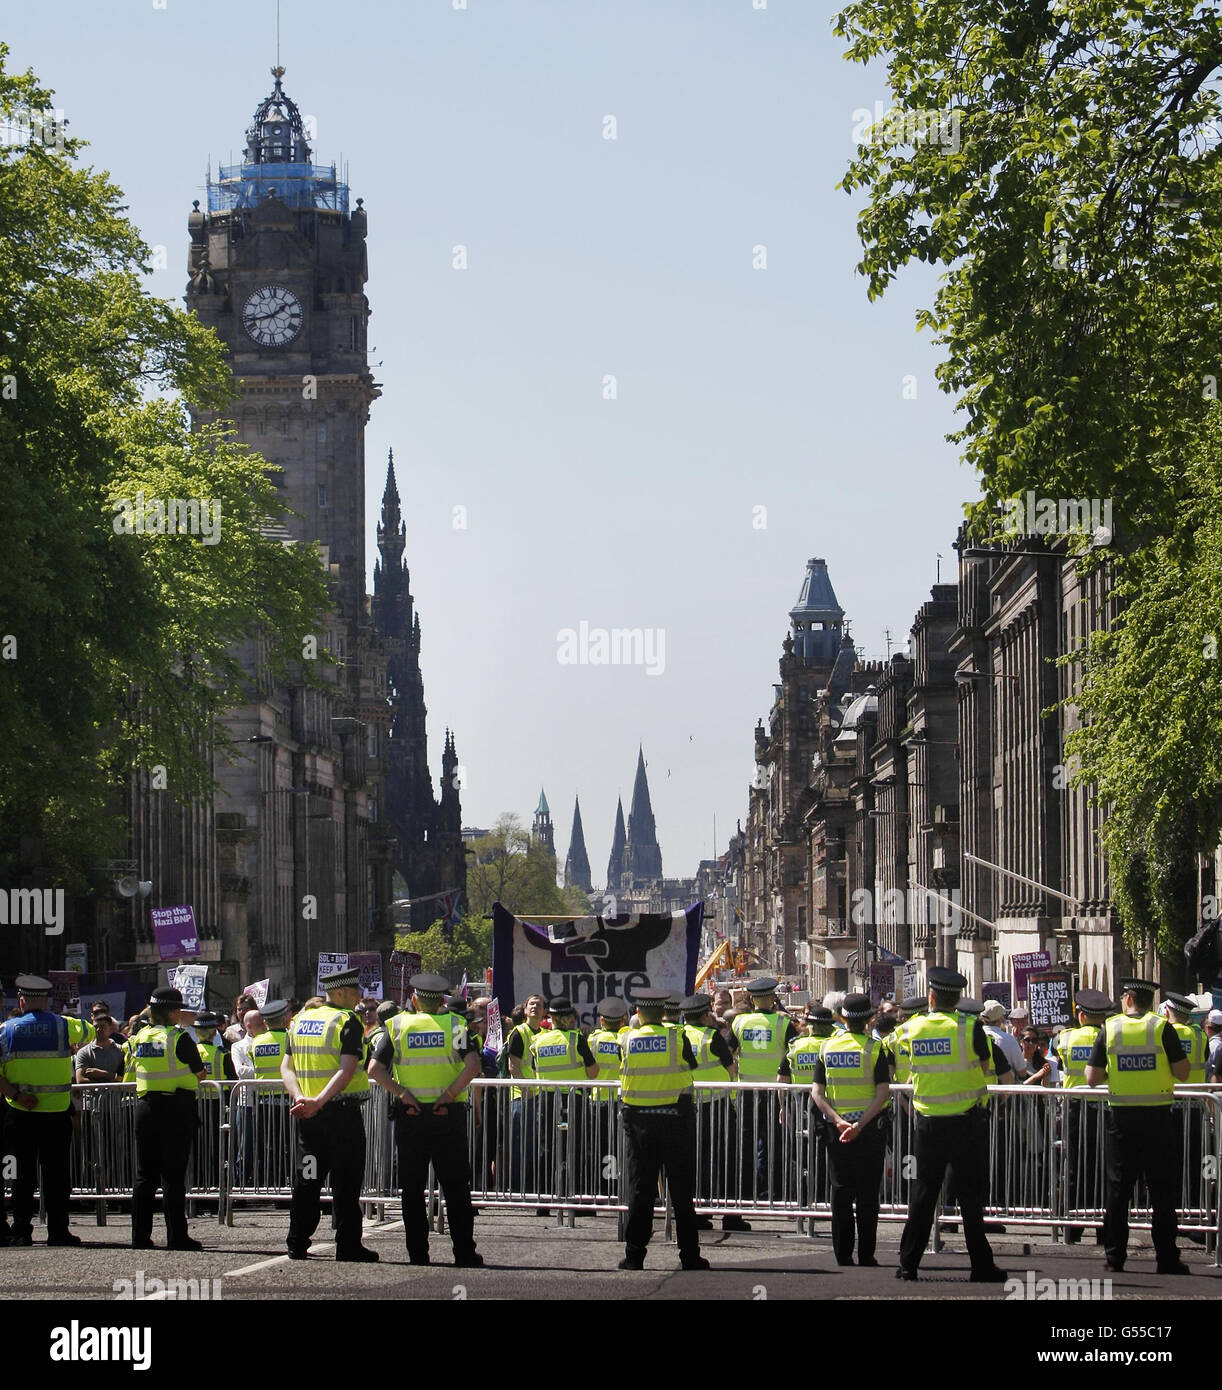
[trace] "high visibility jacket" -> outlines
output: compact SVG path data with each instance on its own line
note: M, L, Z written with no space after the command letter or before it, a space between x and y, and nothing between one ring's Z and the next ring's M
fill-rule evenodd
M675 1104L692 1087L692 1073L683 1059L683 1032L679 1029L658 1023L629 1030L623 1042L623 1058L621 1068L621 1099L625 1105L644 1108Z
M913 1104L919 1114L936 1117L964 1114L978 1106L986 1096L986 1077L971 1044L976 1019L968 1014L932 1012L926 1015L914 1018L902 1025L903 1040L897 1045L905 1050L913 1088Z
M1108 1104L1114 1107L1149 1107L1171 1104L1174 1092L1174 1078L1163 1045L1163 1029L1172 1025L1150 1012L1138 1017L1120 1016L1107 1019L1106 1026Z
M739 1079L745 1081L775 1081L782 1061L786 1054L785 1041L790 1021L787 1016L777 1013L752 1012L740 1015L733 1020L732 1027L740 1045L738 1055Z
M66 1111L70 1107L73 1072L72 1048L95 1040L96 1033L92 1023L43 1011L31 1011L5 1022L0 1028L0 1069L8 1083L19 1087L22 1093L35 1095L35 1112L54 1113ZM9 1099L8 1104L18 1110L15 1099Z
M1190 1063L1190 1071L1186 1084L1204 1084L1206 1079L1208 1048L1208 1040L1203 1030L1189 1024L1171 1023L1180 1039Z
M860 1118L873 1100L876 1090L873 1071L881 1042L864 1033L850 1031L846 1029L827 1039L817 1040L820 1044L820 1055L826 1074L826 1091L829 1102L842 1117L854 1121Z
M281 1080L281 1061L285 1054L287 1033L285 1029L273 1029L255 1037L252 1041L248 1054L258 1080Z
M812 1083L815 1064L825 1043L829 1042L830 1038L807 1036L795 1039L788 1052L791 1084L808 1086Z
M523 1043L523 1053L520 1062L523 1079L535 1079L536 1075L533 1064L532 1055L532 1043L538 1032L532 1028L530 1024L525 1022L512 1029L510 1036L515 1032L521 1035ZM514 1085L511 1089L511 1099L519 1099L522 1095L521 1087ZM531 1095L538 1094L532 1090Z
M390 1018L386 1029L394 1047L393 1072L396 1081L422 1103L433 1104L457 1080L464 1068L464 1059L460 1049L466 1038L466 1023L458 1016L445 1011L437 1014L402 1013ZM463 1101L468 1097L465 1090L454 1099Z
M712 1041L719 1031L714 1028L688 1024L683 1026L683 1033L686 1037L696 1058L697 1069L693 1076L694 1082L727 1082L732 1079L727 1069L712 1052ZM698 1102L704 1104L711 1103L720 1092L695 1090L694 1094Z
M907 1084L911 1078L910 1059L907 1042L903 1034L904 1025L900 1025L883 1040L883 1045L890 1057L894 1071L894 1081L899 1084Z
M1085 1071L1101 1029L1096 1024L1073 1028L1065 1028L1056 1037L1056 1048L1061 1061L1061 1086L1069 1090L1087 1086Z
M535 1074L540 1080L561 1082L587 1079L585 1065L582 1061L578 1049L579 1032L574 1029L567 1032L552 1028L536 1035L531 1043L532 1063Z
M357 1016L351 1011L325 1004L301 1011L295 1018L289 1032L294 1069L302 1096L312 1099L320 1095L342 1064L341 1033L346 1024ZM345 1097L368 1091L368 1078L361 1079L362 1069L359 1060L357 1070L341 1094Z
M133 1036L126 1045L127 1060L126 1079L135 1081L138 1095L179 1091L196 1092L198 1085L198 1078L187 1065L178 1060L176 1053L178 1039L184 1035L183 1029L168 1024L149 1024Z
M601 1027L592 1031L587 1037L587 1041L599 1067L599 1079L618 1082L621 1069L621 1035ZM594 1094L598 1101L610 1101L618 1094L618 1087L601 1087Z
M225 1077L224 1065L225 1049L214 1044L199 1042L197 1047L207 1073L205 1080L224 1081Z

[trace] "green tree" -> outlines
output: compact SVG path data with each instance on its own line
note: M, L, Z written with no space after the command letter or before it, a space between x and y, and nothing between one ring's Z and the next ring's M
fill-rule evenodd
M490 915L493 902L499 901L510 912L557 915L574 910L575 905L556 884L556 857L533 839L515 814L507 813L499 818L492 833L472 843L467 875L468 903L473 914Z
M423 972L441 974L457 984L465 970L471 982L482 982L492 963L492 921L490 917L469 914L462 917L450 933L444 921L435 921L424 932L396 933L396 950L420 953Z
M231 750L218 716L241 700L248 684L234 653L238 642L259 637L272 678L286 676L329 600L316 548L282 544L271 525L282 516L271 466L215 427L192 432L187 408L222 409L233 389L220 341L191 315L144 292L150 252L123 214L122 194L106 175L80 166L81 141L45 145L35 117L32 140L0 140L0 462L6 482L5 577L0 643L0 869L12 870L21 838L37 843L39 862L65 882L80 887L85 867L121 844L125 826L112 813L115 794L135 768L166 768L166 789L182 801L211 787L210 757ZM123 534L141 492L148 499L200 499L220 522L217 544L206 535ZM6 48L0 44L0 126L19 131L53 101L31 73L15 76L5 69Z

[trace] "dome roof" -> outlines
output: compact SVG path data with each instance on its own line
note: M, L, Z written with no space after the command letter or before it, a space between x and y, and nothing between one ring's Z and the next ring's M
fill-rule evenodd
M836 742L847 741L854 736L864 715L877 712L878 703L874 686L870 685L864 693L852 699L844 713Z

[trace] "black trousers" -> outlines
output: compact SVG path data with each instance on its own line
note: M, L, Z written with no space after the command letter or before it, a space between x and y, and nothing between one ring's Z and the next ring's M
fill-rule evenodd
M366 1147L365 1130L360 1105L348 1099L330 1102L313 1116L298 1122L294 1175L287 1242L290 1251L305 1253L321 1216L320 1194L324 1182L330 1177L336 1233L337 1257L347 1257L361 1248L362 1214L359 1201L364 1174Z
M916 1114L913 1146L916 1168L909 1209L900 1244L900 1263L905 1269L918 1269L932 1229L944 1177L949 1169L961 1215L965 1239L974 1272L993 1268L994 1258L984 1230L983 1211L988 1191L989 1139L988 1113L979 1105L964 1114L951 1116L928 1116Z
M1090 1209L1104 1204L1097 1173L1097 1152L1103 1108L1102 1103L1094 1101L1081 1102L1065 1100L1064 1159L1067 1166L1067 1195L1070 1210ZM1068 1232L1080 1236L1084 1227L1069 1225Z
M699 1239L694 1208L696 1156L694 1112L689 1105L669 1114L650 1113L648 1107L623 1106L626 1146L625 1174L627 1207L626 1246L628 1253L643 1256L652 1234L653 1214L660 1172L665 1171L673 1206L680 1258L699 1255Z
M171 1246L188 1238L186 1212L186 1174L195 1138L197 1121L195 1094L186 1090L176 1092L148 1093L137 1100L135 1111L135 1137L136 1171L132 1201L132 1243L151 1241L156 1191L162 1189L168 1241Z
M885 1135L880 1117L876 1117L851 1143L841 1143L836 1126L824 1123L824 1134L830 1170L833 1250L837 1260L845 1264L852 1259L856 1234L858 1256L861 1261L873 1259L875 1254L880 1192L886 1153Z
M41 1190L45 1207L49 1238L58 1238L69 1233L70 1158L73 1134L70 1112L28 1112L5 1103L7 1111L4 1135L4 1151L15 1158L16 1172L13 1182L13 1235L31 1236L33 1229L35 1179L36 1167L40 1170Z
M451 1241L456 1258L465 1258L476 1251L467 1142L466 1105L457 1103L446 1106L446 1113L435 1116L431 1106L422 1107L420 1115L408 1115L400 1108L393 1125L397 1145L406 1246L410 1258L425 1259L429 1252L429 1233L425 1192L430 1161L444 1197Z
M1105 1223L1105 1251L1111 1264L1123 1263L1127 1255L1129 1228L1129 1208L1136 1177L1144 1176L1152 1208L1152 1235L1159 1264L1177 1261L1179 1161L1180 1149L1175 1120L1169 1105L1115 1109L1109 1105L1106 1123L1105 1165L1107 1196Z

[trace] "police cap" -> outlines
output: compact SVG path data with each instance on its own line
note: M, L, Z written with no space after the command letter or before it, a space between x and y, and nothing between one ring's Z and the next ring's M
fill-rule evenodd
M671 996L670 991L661 989L648 988L635 991L634 996L634 1003L648 1007L663 1007Z
M23 995L32 996L51 994L53 987L51 981L43 977L34 975L21 975L16 978L16 986Z
M259 1011L265 1022L270 1025L284 1017L288 1010L288 1004L285 999L267 1000Z
M806 1020L811 1023L828 1024L834 1023L834 1016L831 1010L822 1006L807 1007L805 1015Z
M899 1008L906 1013L913 1013L925 1011L928 1005L927 996L917 994L908 996L900 1001Z
M1169 991L1163 991L1162 1003L1172 1006L1172 1010L1178 1014L1188 1014L1198 1007L1195 1000L1180 993Z
M623 1000L615 997L607 997L598 1002L597 1008L599 1016L608 1019L619 1019L626 1018L628 1012L627 1007Z
M320 984L325 992L330 992L337 989L359 987L360 977L359 968L354 967L347 969L335 971L320 978Z
M558 996L550 1000L548 1005L549 1013L553 1015L559 1014L564 1015L570 1014L575 1012L572 1002L567 996Z
M1111 998L1104 992L1088 988L1077 990L1075 998L1075 1006L1078 1010L1090 1014L1103 1014L1112 1011L1115 1007Z
M842 1002L840 1012L843 1017L863 1018L871 1014L874 1010L868 995L861 993L846 994Z
M1134 977L1121 979L1120 984L1122 992L1128 992L1154 994L1158 987L1154 982Z
M960 973L947 967L935 967L928 968L927 977L930 987L941 992L961 991L967 988L967 979Z
M212 1012L202 1012L196 1016L195 1023L197 1027L216 1029L220 1027L222 1021L219 1015Z
M385 1000L377 1006L376 1017L380 1023L384 1023L390 1018L401 1012L401 1006L393 1000Z
M777 979L770 977L761 977L748 980L746 988L751 995L765 996L776 992L778 984Z
M438 974L423 973L411 977L410 983L413 991L417 993L433 996L443 996L447 994L451 987L448 981Z
M681 1004L682 1012L699 1015L708 1011L712 1006L712 1000L710 996L703 994L694 994L684 998Z
M158 988L153 991L149 1000L149 1005L166 1008L181 1009L184 1005L183 996L177 988L167 986Z
M978 1016L982 1014L985 1008L984 1001L969 997L961 996L956 1007L956 1011L971 1016Z

